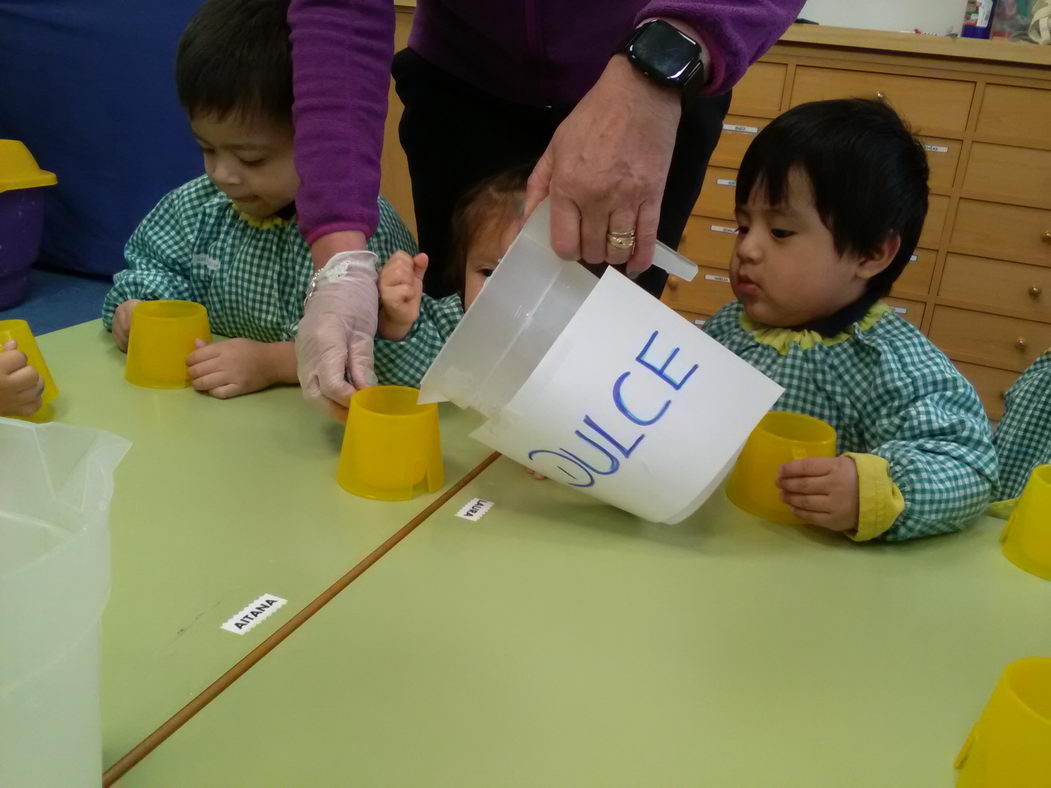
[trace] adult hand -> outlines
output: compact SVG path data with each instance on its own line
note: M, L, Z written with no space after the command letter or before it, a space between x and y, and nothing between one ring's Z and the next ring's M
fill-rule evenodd
M556 131L548 147L530 177L527 191L526 216L549 194L551 199L551 240L554 251L566 260L582 259L588 263L627 264L628 273L644 271L652 262L663 194L681 113L681 96L676 90L658 85L637 71L622 54L612 58L598 81ZM608 233L624 234L635 231L635 247L621 248L609 242Z
M373 338L376 332L378 305L376 255L368 250L337 253L318 273L314 288L306 301L295 344L299 378L305 399L337 419L345 420L350 398L358 389L375 385L373 366Z
M849 531L857 528L859 513L858 472L853 460L848 456L807 458L786 463L780 469L777 484L782 491L781 499L790 506L794 514L807 523L835 531Z

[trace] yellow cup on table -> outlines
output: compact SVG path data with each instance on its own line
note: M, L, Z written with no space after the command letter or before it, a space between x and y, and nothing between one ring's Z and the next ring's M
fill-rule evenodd
M50 403L58 397L59 391L45 362L29 325L24 319L0 320L0 348L13 339L17 344L17 349L26 355L29 366L33 367L40 376L44 384L41 397L43 406L34 413L24 419L34 421L45 421L51 416Z
M977 723L973 727L954 763L958 771L957 788L1046 788L1051 780L1051 658L1030 657L1013 661L1006 667Z
M437 491L444 485L444 472L441 451L438 409L436 404L417 405L419 389L399 386L377 386L358 391L351 399L336 479L344 489L361 497L389 501L408 500L424 493Z
M1012 563L1026 571L1051 581L1051 464L1039 465L1033 470L1013 511L1001 535L1002 552Z
M780 498L781 491L776 482L780 467L790 461L812 457L834 457L836 450L836 433L833 427L821 420L798 413L775 411L766 414L750 435L732 472L727 488L727 495L736 506L753 515L781 524L801 524L802 522Z
M195 302L171 300L139 302L132 311L125 375L126 380L138 386L165 389L182 388L191 385L186 360L196 347L195 340L212 341L206 307Z

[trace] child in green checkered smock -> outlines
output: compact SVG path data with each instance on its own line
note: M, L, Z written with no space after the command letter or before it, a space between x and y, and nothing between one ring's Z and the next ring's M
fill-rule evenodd
M957 531L985 509L997 485L997 464L988 423L974 389L930 341L881 302L913 253L927 211L927 168L924 151L890 108L880 102L855 99L802 104L773 121L751 144L738 173L736 210L739 228L731 266L731 283L738 300L721 310L703 326L710 335L786 388L775 409L803 413L826 421L836 429L838 457L798 459L783 466L777 479L783 498L803 521L847 534L853 538L898 540Z
M425 254L413 256L400 252L391 258L380 272L379 285L381 304L375 354L377 368L390 370L390 382L416 387L433 360L485 284L520 228L526 184L531 167L519 167L493 177L479 184L462 198L455 211L452 222L452 259L449 269L453 274L452 287L459 293L439 300L422 293L423 276L428 262Z
M251 392L276 383L298 383L293 343L314 266L295 219L295 198L300 185L293 162L292 75L285 4L212 1L202 4L180 41L175 68L179 98L190 119L191 132L202 149L206 174L168 193L138 226L125 248L127 269L118 273L103 306L103 322L120 348L126 350L134 305L142 300L177 299L196 301L207 307L212 331L230 339L209 344L202 342L186 361L193 386L221 399ZM416 242L393 208L381 197L378 201L380 221L367 246L383 261L399 250L416 253ZM381 366L376 371L380 382L401 377L401 369L388 371Z
M1007 501L1019 497L1033 469L1038 465L1051 463L1051 350L1041 356L1019 377L1006 394L1004 415L995 433L994 439L1000 467L1000 485L998 497Z

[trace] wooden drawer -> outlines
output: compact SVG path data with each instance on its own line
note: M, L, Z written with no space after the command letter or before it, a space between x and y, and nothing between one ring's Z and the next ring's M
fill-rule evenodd
M703 328L704 324L710 317L710 315L698 314L685 311L679 311L678 313L699 328Z
M727 115L723 124L723 129L710 161L711 165L736 169L740 164L745 152L758 133L769 123L768 119L754 117Z
M709 216L691 216L678 248L679 253L697 263L728 270L737 234L736 222Z
M952 251L986 257L1008 259L1017 262L1051 266L1051 211L965 199L960 199L949 247Z
M729 112L736 114L764 116L770 118L776 117L780 112L787 66L779 63L756 62L752 65L734 88Z
M913 259L905 267L895 284L892 292L896 295L917 295L924 296L929 293L937 252L931 249L917 248L913 255Z
M948 254L938 294L949 299L1005 311L1017 316L1051 323L1051 268L952 254Z
M975 88L974 82L806 66L801 66L796 69L791 99L792 106L811 101L838 98L854 97L883 98L912 125L914 132L951 136L964 133Z
M705 175L700 196L694 208L693 213L724 218L732 222L735 216L736 170L722 167L709 167Z
M1037 322L938 305L934 308L933 319L928 333L931 340L953 359L1020 372L1024 371L1037 357L1051 346L1051 325Z
M1016 373L994 368L961 362L953 362L957 368L975 388L988 416L994 420L1002 419L1004 408L1004 396L1017 377Z
M971 197L988 200L1022 204L1037 207L1051 207L1051 151L1045 151L976 142L972 146L963 186L964 193Z
M1051 123L1051 91L1040 89L991 84L986 87L978 117L976 131L978 135L991 137L1001 141L1047 149L1051 147L1051 136L1047 133Z
M922 229L918 245L926 247L939 247L948 211L949 197L940 195L930 195L929 204L926 220Z
M921 328L926 305L922 302L894 297L885 298L886 303L891 306L895 313L918 328Z
M926 151L930 174L928 183L931 190L935 192L946 193L951 192L955 179L962 143L956 140L930 137L919 137Z
M667 305L677 310L712 315L725 304L735 300L726 270L716 268L702 267L693 281L688 282L675 276L669 276L662 299Z

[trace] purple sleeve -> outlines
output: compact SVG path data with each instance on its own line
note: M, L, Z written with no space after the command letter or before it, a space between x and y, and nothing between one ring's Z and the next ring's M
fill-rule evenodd
M705 95L719 95L729 90L741 79L748 67L770 48L794 20L804 4L804 0L651 0L637 16L636 25L649 18L660 17L679 20L692 26L701 38L711 58L709 82L701 92Z
M351 230L372 234L378 223L377 196L379 192L380 166L394 38L394 7L390 0L292 0L287 14L291 33L293 71L295 144L294 157L301 184L296 200L299 225L308 244L329 233Z

